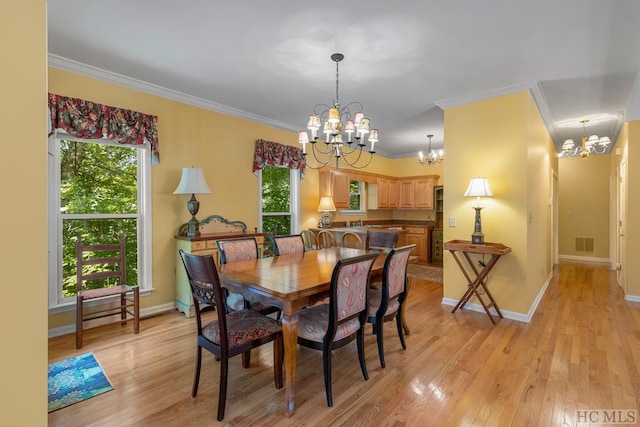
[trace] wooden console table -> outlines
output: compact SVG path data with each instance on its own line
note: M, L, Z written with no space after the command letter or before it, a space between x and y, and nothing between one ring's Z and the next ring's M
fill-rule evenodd
M495 309L499 317L504 318L499 308L486 285L486 280L488 275L502 255L509 253L512 249L500 243L471 244L471 241L455 240L444 243L444 249L451 253L468 282L468 288L452 311L453 314L458 308L463 308L473 295L479 300L490 319L495 326L496 323L493 316L489 310L492 306ZM491 255L491 258L480 271L476 267L470 257L471 253ZM462 253L475 277L473 280L468 270L461 261L457 253ZM477 288L480 288L488 298L490 302L486 304Z

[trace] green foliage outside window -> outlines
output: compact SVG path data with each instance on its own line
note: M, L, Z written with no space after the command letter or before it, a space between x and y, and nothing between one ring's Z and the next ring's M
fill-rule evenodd
M361 211L361 183L358 181L351 180L349 186L350 184L350 199L349 204L350 202L349 210L354 210Z
M263 215L262 222L263 232L268 233L274 232L279 235L291 234L290 195L290 173L289 168L266 166L262 170L262 211Z
M137 230L138 226L136 218L105 218L104 215L127 214L136 214L138 210L137 186L138 182L137 149L129 147L71 141L60 141L61 176L60 187L60 210L62 218L62 241L63 297L76 296L76 251L77 237L82 236L84 244L117 243L120 234L125 234L126 246L127 280L130 285L137 285ZM90 288L116 285L116 283L89 283ZM103 215L98 218L92 215Z

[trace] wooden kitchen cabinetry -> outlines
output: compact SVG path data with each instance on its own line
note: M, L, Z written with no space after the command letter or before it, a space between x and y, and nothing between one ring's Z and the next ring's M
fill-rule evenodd
M431 227L418 227L409 226L405 227L406 233L406 245L417 244L411 255L413 256L417 256L420 261L428 262L430 258L430 235Z
M399 180L398 189L399 187L398 208L401 209L424 209L429 210L434 209L433 190L438 177L428 176L427 177L413 178L403 178Z
M336 170L331 170L329 171L321 171L319 176L320 192L320 197L325 196L332 196L334 204L337 209L348 209L350 205L350 175L344 172Z
M377 178L376 183L367 187L368 191L367 195L368 195L367 199L368 209L394 209L398 207L398 185L397 180L394 180L386 178Z

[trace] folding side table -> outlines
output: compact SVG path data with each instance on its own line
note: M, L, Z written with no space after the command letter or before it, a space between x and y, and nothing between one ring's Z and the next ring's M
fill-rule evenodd
M473 295L478 299L492 322L495 326L496 322L489 310L492 306L500 318L504 318L499 308L486 285L486 280L488 275L502 255L509 253L512 249L500 243L471 244L471 241L455 240L444 243L444 249L451 253L468 282L468 288L462 297L452 311L453 314L458 308L463 308ZM470 257L470 253L485 254L491 255L491 258L480 271L476 267ZM463 264L459 256L460 252L464 257L468 265L475 276L474 280L466 267ZM479 287L489 299L488 304L483 300L482 295L479 291Z

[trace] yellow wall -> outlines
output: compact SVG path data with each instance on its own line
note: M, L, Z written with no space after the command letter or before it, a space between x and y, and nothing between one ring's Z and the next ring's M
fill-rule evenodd
M3 426L45 426L47 422L47 206L46 86L47 82L46 55L46 3L42 1L9 0L0 3L0 50L3 64L0 73L0 115L2 123L3 153L1 158L0 179L3 183L3 240L9 244L2 253L3 288L19 292L18 300L3 305L0 311L0 324L2 340L2 362L0 366L0 403Z
M609 260L610 196L610 181L611 155L593 155L583 159L576 157L559 159L559 254L582 258L597 258L601 260ZM575 241L577 237L594 238L594 253L579 252L575 250Z
M172 303L174 296L174 277L175 243L173 237L178 226L190 219L186 207L188 196L173 195L184 166L202 167L213 194L199 195L200 209L199 218L212 214L218 214L229 219L244 221L250 230L258 226L258 178L251 172L255 140L263 139L297 146L297 134L214 112L54 68L49 68L49 92L158 115L158 131L160 143L160 164L152 169L153 255L153 293L141 300L142 309ZM428 167L420 166L415 158L395 160L375 155L366 172L396 176L411 176L433 174L441 175L442 165ZM316 227L319 215L317 211L319 183L317 170L308 167L301 185L301 229ZM426 219L434 216L432 211L370 211L361 218L366 220L399 219ZM49 316L49 328L73 324L74 315L71 311ZM336 214L335 221L357 220L361 217L343 216Z
M199 219L211 214L219 214L228 219L244 221L251 230L258 225L258 180L251 170L256 139L263 139L288 144L297 144L297 134L221 114L53 68L49 68L49 91L55 93L157 115L160 146L160 164L152 168L153 258L152 266L154 290L150 296L141 299L142 309L172 302L174 298L175 280L174 266L175 254L175 242L173 237L178 226L190 219L186 206L189 196L172 194L179 181L182 167L191 166L203 168L207 182L212 191L212 195L199 195L200 207ZM302 221L317 221L318 179L316 170L309 170L301 185ZM73 311L49 316L51 328L73 323Z
M474 228L474 212L475 199L462 197L470 180L474 176L484 176L488 178L495 197L482 199L482 225L486 242L498 242L512 248L512 252L504 256L495 267L489 279L489 286L500 307L516 313L527 314L550 271L551 257L548 240L550 233L550 220L548 210L550 174L554 164L552 146L532 99L526 91L445 110L446 159L444 163L444 184L446 191L444 240L469 240ZM456 300L466 291L467 283L452 257L447 254L444 260L444 297ZM455 217L456 227L449 227L449 217ZM544 240L540 244L536 239L540 236ZM528 222L530 212L532 221Z
M622 269L620 273L623 277L623 289L628 297L640 298L640 224L637 220L640 216L640 187L636 184L640 182L640 170L631 166L640 163L640 120L626 123L616 143L615 149L619 149L621 154L613 157L613 167L617 169L622 161L627 161L623 178L625 190L626 222L624 231L626 244L626 251L618 262L622 263Z

